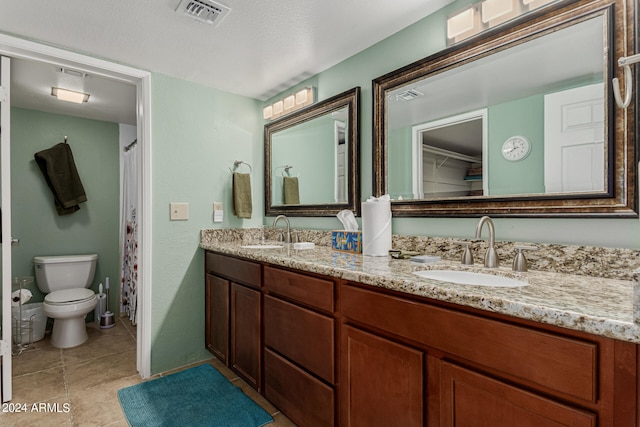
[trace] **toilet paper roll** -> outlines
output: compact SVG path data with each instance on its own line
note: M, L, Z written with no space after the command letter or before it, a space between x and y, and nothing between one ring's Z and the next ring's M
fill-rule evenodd
M32 292L27 289L21 289L16 291L12 292L11 297L11 305L15 307L25 304L32 298Z
M392 218L390 200L382 197L377 199L371 199L361 203L362 217L362 233L363 255L374 256L387 256L389 251L392 247L392 237L391 222Z

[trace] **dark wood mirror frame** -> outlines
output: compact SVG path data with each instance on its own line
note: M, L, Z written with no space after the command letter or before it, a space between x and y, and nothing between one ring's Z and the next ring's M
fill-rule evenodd
M548 195L502 197L498 196L483 196L429 200L401 200L392 202L392 215L400 217L445 216L472 216L485 215L523 217L638 217L637 175L638 153L636 142L638 123L636 114L638 110L637 97L639 66L634 69L634 91L631 105L625 110L616 105L613 95L611 79L616 76L623 82L623 69L617 66L617 58L635 54L638 21L636 16L635 3L618 0L585 0L558 3L521 17L503 27L494 29L373 80L374 112L373 124L374 142L374 190L377 197L387 193L386 108L386 92L433 74L441 73L492 53L524 42L531 38L549 33L597 15L604 15L609 32L606 36L605 45L609 51L604 79L606 83L605 109L606 113L605 134L609 144L607 170L608 190L597 194L567 193Z
M359 216L360 208L360 161L359 157L360 141L360 113L359 109L360 99L360 87L354 88L305 108L265 125L264 129L265 187L265 215L272 216L283 214L293 216L334 216L342 210L349 209ZM341 203L286 205L272 206L272 180L271 149L272 135L276 132L281 131L340 109L348 106L348 128L345 138L348 143L347 203Z

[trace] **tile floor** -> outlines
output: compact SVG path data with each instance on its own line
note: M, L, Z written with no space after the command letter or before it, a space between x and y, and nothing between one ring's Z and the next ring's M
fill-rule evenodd
M10 404L26 404L30 412L0 412L0 423L3 427L16 426L128 426L118 401L117 390L143 381L136 370L136 330L127 319L118 319L115 328L101 330L93 324L88 325L89 339L85 344L71 349L59 349L51 346L47 334L44 340L35 343L20 354L13 357L13 398ZM274 422L271 427L294 427L296 426L254 390L213 357L203 363L210 363L272 415ZM49 408L41 411L31 411L34 403L47 403Z

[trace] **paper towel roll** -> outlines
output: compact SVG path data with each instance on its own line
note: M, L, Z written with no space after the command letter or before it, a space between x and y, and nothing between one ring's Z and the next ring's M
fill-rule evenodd
M361 203L362 217L362 233L363 255L374 256L387 256L389 251L392 247L392 237L391 222L392 218L390 201L382 199L372 199Z

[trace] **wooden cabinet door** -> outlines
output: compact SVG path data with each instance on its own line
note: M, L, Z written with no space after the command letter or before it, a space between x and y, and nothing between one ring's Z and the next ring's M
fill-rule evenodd
M350 427L391 426L413 427L423 425L424 407L423 385L424 381L424 356L422 352L349 326L345 325L342 328L341 387L341 425Z
M558 427L562 426L583 427L596 427L596 414L574 408L501 382L478 373L446 362L442 362L440 373L440 427L464 427L468 426L479 427Z
M261 373L261 350L262 346L261 337L261 293L257 291L235 283L231 283L231 346L230 353L231 361L229 365L251 385L257 390L261 391L260 377Z
M229 281L210 274L206 274L205 301L205 342L206 348L225 364L227 364L229 352Z

